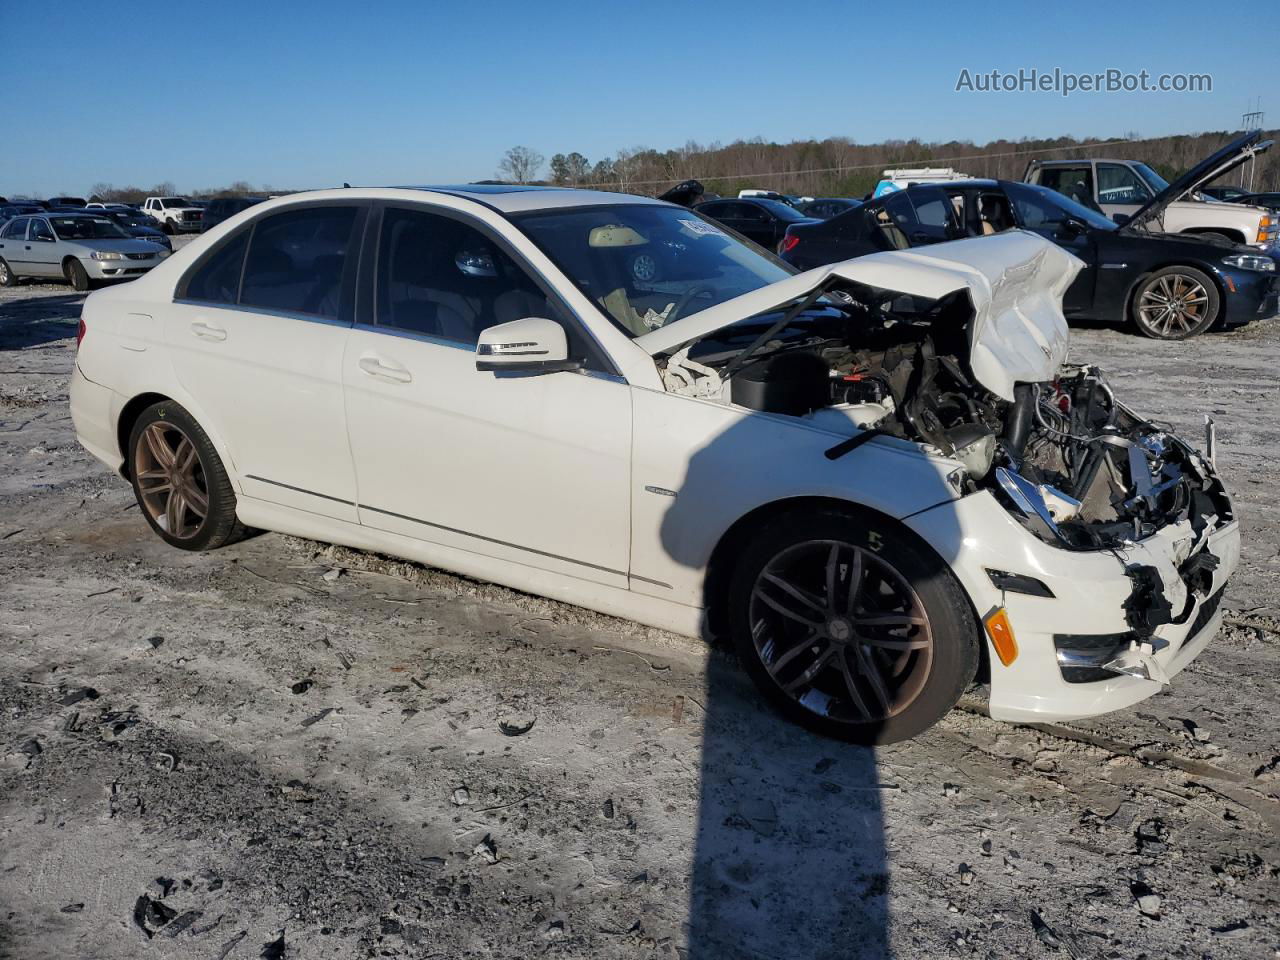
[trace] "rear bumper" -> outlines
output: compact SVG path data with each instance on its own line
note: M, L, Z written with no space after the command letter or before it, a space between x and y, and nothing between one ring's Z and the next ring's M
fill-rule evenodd
M1060 635L1112 635L1132 630L1124 607L1135 591L1126 566L1154 566L1181 623L1165 623L1155 629L1153 657L1167 678L1178 674L1204 649L1218 628L1222 615L1211 607L1201 616L1207 598L1211 604L1239 563L1240 539L1238 522L1233 520L1211 534L1204 546L1219 562L1202 600L1189 593L1178 569L1198 543L1189 523L1174 524L1114 554L1098 551L1070 551L1048 545L1021 527L989 494L979 493L908 519L907 523L939 552L965 587L980 618L999 606L1005 608L1017 643L1018 655L1007 667L991 652L990 713L997 720L1033 722L1084 718L1127 707L1150 697L1162 688L1158 681L1118 675L1088 683L1068 683L1059 663L1055 638ZM993 568L1034 577L1049 587L1054 597L1039 597L999 590L985 572Z
M70 410L77 440L86 450L113 470L119 472L123 464L123 456L120 450L116 429L119 414L124 399L113 391L85 378L77 362L73 370L69 388Z

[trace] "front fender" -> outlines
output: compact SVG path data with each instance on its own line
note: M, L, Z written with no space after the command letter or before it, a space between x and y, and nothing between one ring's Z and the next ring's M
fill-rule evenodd
M893 518L904 518L960 496L947 477L958 467L954 462L926 456L916 444L883 436L834 461L823 454L844 437L793 417L750 412L723 404L644 389L633 390L632 576L663 585L652 592L685 604L702 605L702 581L712 553L722 537L740 518L768 504L799 498L837 500L863 506Z

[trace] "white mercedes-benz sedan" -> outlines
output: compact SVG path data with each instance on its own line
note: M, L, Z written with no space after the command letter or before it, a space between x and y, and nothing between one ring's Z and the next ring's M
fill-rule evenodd
M1220 625L1219 597L1239 558L1239 524L1214 468L1211 430L1201 451L1124 406L1095 366L1069 363L1061 297L1082 264L1041 237L1017 232L870 256L798 274L768 253L688 209L646 198L573 190L474 185L454 188L346 189L293 195L259 204L216 227L135 282L92 294L84 306L70 405L80 443L131 482L143 515L158 536L179 549L212 550L256 527L391 554L688 635L729 638L765 697L813 730L865 743L913 737L941 718L976 678L987 686L993 717L1025 721L1082 717L1130 705L1156 692L1204 648Z

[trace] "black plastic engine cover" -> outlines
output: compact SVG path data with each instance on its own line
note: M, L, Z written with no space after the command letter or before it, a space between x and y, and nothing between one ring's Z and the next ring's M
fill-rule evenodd
M803 351L795 351L779 354L751 363L730 378L731 398L734 403L754 410L791 415L802 415L830 404L830 378L828 364L816 354Z

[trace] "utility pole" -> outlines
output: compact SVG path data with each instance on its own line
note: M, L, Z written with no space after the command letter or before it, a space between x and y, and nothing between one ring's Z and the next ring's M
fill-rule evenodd
M1261 100L1259 96L1254 110L1245 112L1242 116L1242 129L1246 132L1263 129L1264 114L1261 108ZM1248 166L1248 185L1245 184L1245 171L1243 165L1241 169L1241 177L1240 186L1250 192L1254 189L1253 185L1256 159L1256 155L1251 157Z

